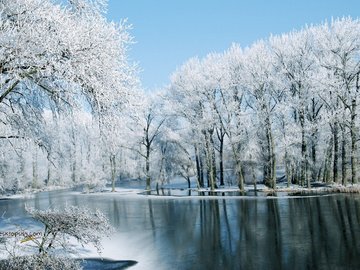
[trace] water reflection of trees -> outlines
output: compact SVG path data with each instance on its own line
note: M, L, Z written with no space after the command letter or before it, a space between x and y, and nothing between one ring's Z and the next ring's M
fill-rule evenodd
M190 269L197 263L196 269L350 269L360 266L359 258L355 257L359 254L359 200L355 200L349 196L329 196L327 197L288 199L244 200L175 200L148 206L151 213L149 222L157 232L163 230L156 238L158 245L164 245L169 257L163 259L171 261L184 269Z

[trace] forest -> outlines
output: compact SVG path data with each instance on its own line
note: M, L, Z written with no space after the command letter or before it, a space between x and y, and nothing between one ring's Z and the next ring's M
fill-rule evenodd
M220 186L236 186L243 191L246 183L262 182L274 190L279 180L308 187L314 182L337 183L345 186L359 182L359 169L360 57L360 21L349 17L336 19L283 34L271 36L244 48L234 43L224 52L210 53L204 57L192 57L175 70L171 76L169 85L155 91L145 91L139 79L140 66L129 61L129 50L136 39L131 34L131 25L125 20L119 23L109 22L106 18L106 1L71 0L67 1L35 0L0 1L0 193L16 193L31 189L60 186L65 187L82 186L89 190L99 190L109 183L114 191L117 181L144 179L144 189L149 189L182 178L186 187L195 182L197 187L206 187L212 190Z

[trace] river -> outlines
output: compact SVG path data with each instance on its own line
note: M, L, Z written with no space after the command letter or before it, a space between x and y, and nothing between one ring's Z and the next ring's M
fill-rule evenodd
M339 194L310 197L283 197L279 198L231 197L212 198L196 197L162 197L138 195L112 194L81 194L71 191L40 192L31 198L23 199L0 200L0 228L4 230L10 226L16 224L29 228L36 225L24 210L25 203L36 208L61 207L68 204L88 207L92 209L99 209L107 215L115 229L114 235L103 241L104 248L103 256L119 260L135 260L139 263L129 269L154 269L158 270L179 269L354 269L360 269L360 196Z

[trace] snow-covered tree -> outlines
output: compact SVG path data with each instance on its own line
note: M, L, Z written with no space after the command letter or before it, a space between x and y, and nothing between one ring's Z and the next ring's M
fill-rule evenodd
M36 220L42 223L44 230L41 236L35 235L29 235L25 236L21 239L9 240L10 244L6 241L2 243L5 247L4 249L10 253L8 259L1 262L0 269L68 269L81 269L80 264L69 256L74 253L73 243L69 242L73 239L77 240L82 245L93 245L100 254L102 248L101 243L102 237L109 236L112 230L107 218L99 211L92 212L89 209L72 206L66 206L63 210L56 209L40 210L32 208L26 208L27 212ZM8 248L12 245L15 248Z
M80 180L84 149L83 139L102 131L95 127L95 132L84 126L78 125L76 117L91 113L90 121L85 124L93 126L109 108L116 108L118 115L125 110L133 88L137 86L136 68L128 63L127 50L133 39L128 33L129 27L124 21L118 24L106 20L105 16L107 0L73 0L58 2L47 0L6 0L0 2L0 137L6 147L20 145L29 140L33 143L33 163L34 179L38 178L36 170L40 153L48 159L49 167L46 183L50 182L51 170L67 167L63 172L64 179L69 169L74 183ZM53 133L51 128L60 128L63 132ZM97 140L97 149L101 152L101 142ZM9 160L5 160L2 169L9 165ZM58 147L56 142L62 142L65 144ZM87 157L87 163L92 158ZM69 151L63 151L65 147Z
M314 92L316 88L315 84L317 79L316 77L318 65L316 63L313 51L314 49L314 38L308 28L300 31L273 37L269 40L278 65L278 76L281 76L286 86L287 92L287 101L293 109L293 121L298 125L301 138L301 161L299 169L300 171L300 183L305 184L305 182L309 188L311 179L308 175L309 166L316 166L316 143L317 129L316 122L322 105L318 98ZM316 173L315 168L311 177L315 177ZM309 152L311 157L309 160Z
M261 151L259 154L263 160L263 175L265 184L274 189L276 185L276 163L275 150L274 127L275 109L281 98L282 94L281 88L276 83L275 59L265 41L259 41L251 46L245 53L245 63L242 76L243 84L247 91L246 100L247 105L254 110L256 117L256 121L258 126L257 131L258 141Z
M249 115L246 111L246 104L245 100L246 90L242 82L243 71L245 62L244 61L244 53L240 46L233 44L224 54L223 59L220 63L222 72L221 83L219 89L219 100L216 104L215 109L221 125L229 140L230 148L233 155L234 165L233 165L235 174L237 179L237 183L240 190L244 190L244 180L243 167L244 157L243 153L245 148L247 139L248 137L246 133L249 126Z
M203 62L196 58L192 58L179 68L172 76L169 90L174 102L173 108L178 117L189 124L193 138L193 142L195 151L198 175L198 182L203 186L202 165L201 164L205 158L208 185L214 190L216 183L216 160L214 144L216 122L217 118L215 116L214 107L215 97L217 89L216 85L217 83L213 69L215 66L210 54ZM201 152L205 153L202 156Z
M359 123L358 110L360 91L360 63L359 59L360 53L360 24L359 20L352 20L351 18L335 19L330 23L325 23L313 29L314 36L316 37L316 44L318 60L324 71L322 75L324 88L322 95L332 115L330 122L332 128L334 149L334 163L333 168L334 180L337 181L338 154L339 134L338 125L342 131L342 183L346 185L347 179L347 155L346 151L347 131L350 136L350 145L349 149L350 163L350 179L353 184L357 181L357 147Z
M131 116L132 120L129 122L131 133L133 137L132 143L128 147L137 153L141 157L140 162L145 165L142 166L146 181L146 190L151 190L151 176L152 172L151 165L152 154L156 149L156 142L162 134L164 125L166 118L162 111L163 104L162 103L161 94L156 92L149 94L141 93L141 101L138 101L138 111Z

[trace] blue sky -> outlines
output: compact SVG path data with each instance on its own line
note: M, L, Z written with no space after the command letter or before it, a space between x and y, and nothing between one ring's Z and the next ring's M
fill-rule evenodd
M169 83L169 76L179 66L189 58L193 56L203 57L210 52L221 52L228 48L234 41L244 47L250 45L255 41L262 38L266 38L271 34L278 34L298 29L307 24L315 24L338 17L349 16L356 18L360 17L360 0L268 0L119 0L109 0L108 13L108 19L117 22L127 17L129 23L133 25L131 33L135 37L136 44L132 45L130 53L130 59L139 63L141 70L140 77L144 88L150 90L161 87Z

